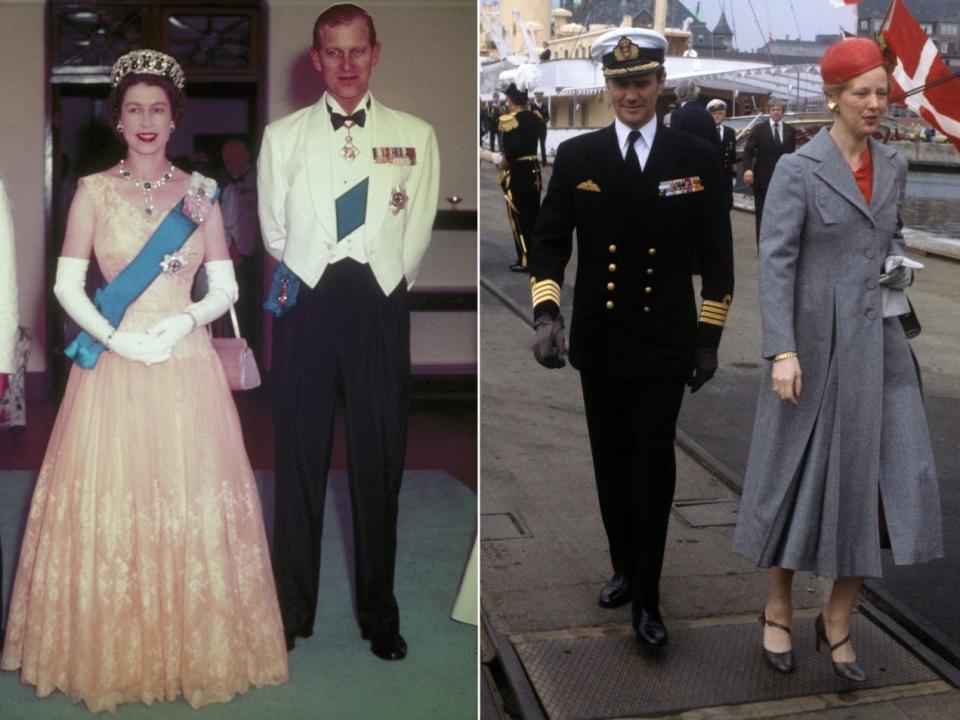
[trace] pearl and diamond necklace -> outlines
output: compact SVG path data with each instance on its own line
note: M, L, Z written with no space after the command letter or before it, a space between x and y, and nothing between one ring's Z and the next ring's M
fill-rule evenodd
M165 173L158 180L141 180L133 177L130 171L126 169L124 160L121 158L120 163L119 174L142 191L143 195L145 215L151 217L156 207L153 192L160 189L170 181L173 177L175 169L171 162Z

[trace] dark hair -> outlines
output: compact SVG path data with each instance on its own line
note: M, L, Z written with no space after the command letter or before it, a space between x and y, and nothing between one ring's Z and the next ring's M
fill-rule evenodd
M127 89L133 85L141 83L158 87L165 91L170 105L171 115L174 122L179 122L185 106L185 98L182 92L178 90L172 80L165 76L148 74L128 73L120 81L112 90L110 96L110 103L112 124L116 125L121 117L123 102Z
M312 44L317 50L321 49L319 39L321 27L342 24L348 24L355 19L360 18L366 22L368 29L370 46L374 47L377 43L376 32L373 20L367 11L360 7L351 3L340 3L331 6L317 17L313 29Z

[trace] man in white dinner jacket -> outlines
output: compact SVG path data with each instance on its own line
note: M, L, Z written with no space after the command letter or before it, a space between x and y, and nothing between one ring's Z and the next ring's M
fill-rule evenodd
M430 238L438 200L438 149L433 129L422 120L380 105L369 92L369 79L381 53L372 18L362 7L347 3L329 6L315 21L311 59L327 88L320 101L267 126L258 163L259 214L266 249L300 280L298 293L283 290L277 298L284 313L274 324L273 381L277 488L273 564L289 649L297 636L310 637L316 612L325 490L331 453L336 396L342 393L346 424L348 468L356 557L356 601L361 632L377 656L391 661L404 658L408 649L399 631L399 613L393 590L399 489L405 454L410 368L408 288L413 284Z

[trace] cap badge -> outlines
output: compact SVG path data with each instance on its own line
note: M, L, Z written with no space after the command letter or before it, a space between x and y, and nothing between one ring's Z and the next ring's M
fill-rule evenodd
M625 36L620 38L614 51L614 56L617 61L621 62L629 60L636 60L640 54L640 48L627 37Z

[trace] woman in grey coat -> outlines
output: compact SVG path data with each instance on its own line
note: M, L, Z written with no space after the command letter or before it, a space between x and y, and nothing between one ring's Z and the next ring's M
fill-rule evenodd
M759 277L764 357L770 361L770 382L760 393L733 550L770 569L770 595L760 622L764 625L763 652L770 665L783 673L794 669L790 633L792 576L797 569L835 578L832 592L816 622L817 642L830 648L836 674L853 682L866 679L849 641L849 621L864 576L881 576L881 537L888 540L897 564L922 562L942 556L941 522L936 474L919 384L906 336L896 315L885 317L881 288L901 290L912 282L912 271L905 266L899 209L905 189L907 164L894 150L871 139L886 106L888 80L879 48L861 37L840 42L825 51L820 70L834 122L795 153L781 157L770 186L759 246Z

